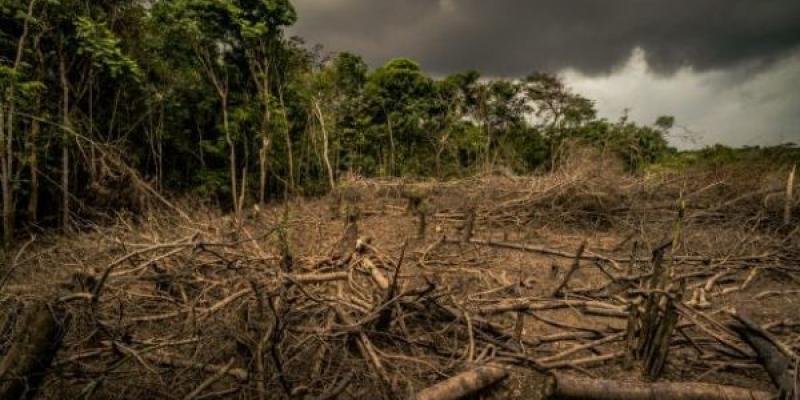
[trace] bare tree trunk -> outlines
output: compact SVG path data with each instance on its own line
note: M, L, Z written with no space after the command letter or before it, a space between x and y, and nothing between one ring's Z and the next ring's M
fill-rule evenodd
M13 186L11 181L14 175L14 168L13 164L14 154L14 134L13 115L15 111L13 95L13 89L10 94L7 119L7 124L5 137L4 156L5 165L4 165L2 182L3 188L3 213L4 239L5 243L11 243L13 238L14 226L14 195Z
M69 146L68 146L71 127L71 123L69 113L69 85L67 76L66 63L63 53L59 56L59 70L62 89L62 123L63 127L62 144L62 165L61 178L62 200L62 229L68 232L70 225L69 181L70 168L69 167Z
M262 100L264 108L262 119L262 136L261 147L259 151L259 164L260 168L259 175L259 204L264 206L267 189L268 165L268 157L271 146L271 138L269 132L269 125L271 118L271 111L269 105L270 92L269 89L269 83L266 77L264 79L262 93Z
M443 148L437 148L435 151L435 172L437 179L441 179L442 178L441 169L441 154L443 150Z
M447 141L449 137L448 133L435 147L435 163L436 175L437 179L442 179L441 162L441 157L442 153L446 150L447 146Z
M5 125L5 132L0 132L0 148L3 152L1 162L3 162L2 175L3 213L4 244L10 244L13 238L14 226L14 195L11 180L14 175L13 165L14 153L14 129L15 99L14 86L12 82L7 89L8 93L5 99L0 99L0 107L6 106L2 100L7 101L7 114L4 119L0 115L0 131ZM16 72L21 64L24 53L25 44L29 31L29 21L32 15L36 0L29 0L27 11L23 24L23 29L17 44L16 53L12 69L12 74Z
M793 199L793 193L794 181L796 169L796 165L793 165L787 180L786 190L785 194L784 215L784 224L788 226L791 222L792 217Z
M285 107L283 96L283 92L279 84L278 88L279 100L281 107L283 117L285 126L285 138L287 149L287 161L289 188L290 192L294 190L295 183L294 179L293 156L293 148L291 139L289 123L288 118Z
M395 147L395 143L393 135L393 129L390 115L384 111L387 119L387 128L389 135L390 143L389 166L389 175L394 177L396 168Z
M31 123L31 127L27 142L28 144L28 151L30 175L30 194L27 208L28 220L30 224L35 224L38 220L39 194L39 154L38 144L40 129L40 124L38 119L34 118ZM37 96L36 103L36 110L38 113L41 109L41 97Z
M207 49L200 47L194 47L195 52L198 57L201 64L205 70L206 76L215 89L220 100L223 119L223 127L226 143L229 149L229 167L232 204L238 220L239 200L237 186L237 173L236 150L232 135L230 131L228 108L229 85L227 72L223 69L223 71L217 71L215 67L216 63Z
M42 104L42 95L38 92L36 96L34 113L36 117L32 118L30 132L27 139L26 144L29 159L30 181L30 194L27 209L28 224L35 225L38 221L39 195L39 139L41 127L38 116L43 113ZM37 79L43 81L45 78L45 57L43 52L39 46L40 37L38 37L33 46L35 48L37 56Z
M4 99L0 98L0 186L2 186L3 210L2 209L3 219L3 243L5 247L11 243L13 236L13 219L12 221L13 211L10 209L12 204L11 199L10 171L8 171L7 154L6 148L11 146L6 135L5 106Z
M164 108L163 101L160 101L159 106L159 118L154 131L154 137L153 139L155 143L154 148L154 162L156 170L156 190L161 191L163 190L163 139L164 117Z
M323 159L325 163L328 175L329 182L331 190L335 190L335 181L334 174L329 158L329 141L327 131L325 126L324 117L318 101L314 99L314 104L320 124L321 129L323 136Z
M264 206L267 188L268 164L268 155L271 145L271 141L266 132L263 132L261 147L259 151L259 161L260 165L259 178L259 205Z
M492 131L488 123L489 122L485 122L484 127L486 134L486 142L484 150L483 170L487 171L491 170L491 151L492 135Z
M238 213L239 207L238 203L237 176L236 151L232 136L230 131L229 122L228 109L227 94L220 93L223 118L223 126L226 142L229 148L230 179L232 200L234 209L237 213L237 218L239 217Z
M269 122L271 118L271 113L269 107L269 96L268 83L264 83L267 88L262 95L266 98L262 100L264 103L264 113L262 117L262 135L261 146L259 150L259 205L264 206L267 189L268 165L268 157L271 146L271 138L268 131L269 129Z
M245 148L245 154L244 165L241 172L242 179L240 188L240 192L237 204L236 214L237 216L237 226L241 229L242 222L241 217L247 191L247 179L248 181L247 167L249 164L249 156L246 145Z

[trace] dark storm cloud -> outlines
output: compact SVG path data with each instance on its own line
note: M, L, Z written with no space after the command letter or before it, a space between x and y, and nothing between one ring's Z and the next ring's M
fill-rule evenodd
M569 67L591 74L608 72L626 61L635 47L645 50L650 67L661 73L669 73L688 65L697 70L722 69L746 63L766 64L787 54L800 45L800 0L446 0L293 0L301 19L290 32L304 37L311 43L321 43L331 50L348 50L361 54L374 66L394 57L405 56L419 60L427 70L441 74L475 67L487 75L516 76L536 70L556 71Z

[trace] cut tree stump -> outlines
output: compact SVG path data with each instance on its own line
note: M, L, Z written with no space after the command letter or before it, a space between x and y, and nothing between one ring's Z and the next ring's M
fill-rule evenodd
M564 374L554 373L548 380L545 386L544 399L573 400L716 400L771 400L774 396L767 392L757 391L731 386L690 382L669 382L647 383L578 378Z
M0 363L0 399L5 400L28 399L34 397L53 359L61 344L65 323L63 311L57 307L43 301L39 301L28 304L24 309L23 313L16 322L15 333L11 346L7 354Z

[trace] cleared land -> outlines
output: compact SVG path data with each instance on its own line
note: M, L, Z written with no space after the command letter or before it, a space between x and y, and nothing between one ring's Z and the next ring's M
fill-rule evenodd
M788 360L800 349L800 242L797 199L786 197L787 170L716 169L635 178L618 172L612 165L583 163L546 176L520 177L496 175L451 182L351 180L332 195L249 210L241 223L202 207L183 205L187 216L160 210L133 220L121 215L117 223L70 237L43 237L20 249L1 276L0 355L9 356L22 335L34 335L29 315L44 315L38 323L59 327L48 343L60 343L57 349L40 349L54 357L49 368L36 371L43 379L38 398L409 398L447 398L502 379L482 393L488 398L539 399L555 385L547 373L558 371L559 383L579 392L577 377L600 399L598 389L623 387L594 379L725 384L754 391L753 397L778 392L735 316L744 316L765 330ZM721 393L717 387L678 385L702 393ZM625 386L626 395L643 394L641 386ZM457 381L446 380L463 372L475 372ZM676 388L661 386L662 395Z

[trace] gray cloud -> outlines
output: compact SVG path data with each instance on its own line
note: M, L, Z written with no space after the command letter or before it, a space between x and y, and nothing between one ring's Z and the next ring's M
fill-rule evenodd
M800 144L800 1L794 0L293 0L299 14L299 22L289 32L303 37L310 43L321 43L330 51L348 50L362 55L373 68L392 58L404 56L418 60L426 70L437 76L473 68L490 77L518 77L534 71L559 72L576 91L596 101L600 115L615 120L628 108L632 120L649 125L660 115L674 115L680 123L698 134L696 144L676 140L672 143L683 148L720 142L731 145L776 144L791 141Z
M725 69L698 71L689 67L680 68L668 77L658 75L649 68L642 51L635 51L626 63L612 74L594 77L569 68L562 72L562 76L575 91L595 100L600 116L615 120L627 110L631 119L644 124L653 123L659 115L676 115L678 125L691 129L690 142L681 138L686 132L676 128L672 143L680 148L692 148L706 144L721 143L735 146L758 145L773 145L790 142L800 144L800 68L800 51L755 72L749 65Z
M608 73L623 64L636 46L646 51L650 68L660 73L671 73L686 65L701 70L725 68L747 62L767 64L784 56L800 45L800 2L795 0L541 0L294 0L300 19L291 32L304 37L311 43L321 43L331 50L349 50L361 54L374 66L399 55L418 59L428 71L440 74L472 68L493 76L519 76L535 70L557 71L567 67L591 74Z

